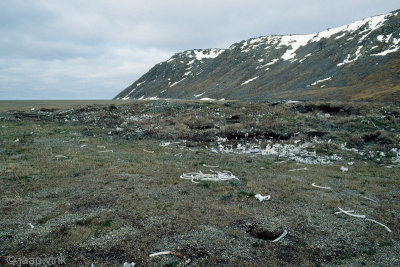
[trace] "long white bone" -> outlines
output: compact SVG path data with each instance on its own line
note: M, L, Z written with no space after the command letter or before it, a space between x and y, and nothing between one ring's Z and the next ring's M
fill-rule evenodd
M318 188L330 190L333 188L330 187L326 187L315 185L315 183L312 183L312 186Z
M352 216L353 217L365 219L367 217L364 215L351 214L350 212L344 210L339 207L337 208L343 213L349 216Z
M279 237L272 241L272 242L276 242L280 240L286 236L288 232L285 230L284 231Z
M388 232L392 232L391 229L390 229L385 225L375 220L366 218L365 220L368 221L373 222L384 227Z

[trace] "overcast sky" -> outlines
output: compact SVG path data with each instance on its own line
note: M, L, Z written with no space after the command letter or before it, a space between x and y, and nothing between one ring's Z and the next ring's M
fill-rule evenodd
M110 99L137 79L157 63L166 60L177 52L198 48L227 48L233 43L249 38L274 34L286 34L315 33L326 29L344 25L370 16L387 13L400 8L399 0L301 0L204 0L198 1L180 0L5 0L0 0L0 99Z

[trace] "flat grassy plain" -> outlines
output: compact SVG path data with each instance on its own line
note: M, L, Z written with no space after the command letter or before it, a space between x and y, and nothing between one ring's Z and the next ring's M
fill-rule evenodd
M118 103L118 101L110 100L0 100L0 112L10 111L11 110L26 111L34 108L38 109L43 108L52 109L50 108L65 109L72 108L81 106L94 105L94 104L101 105L113 104Z
M63 256L67 266L121 266L126 262L134 262L139 266L281 266L400 266L400 236L400 106L392 103L336 102L284 102L262 103L175 101L0 101L0 264L10 267L9 257L36 257ZM219 182L186 180L180 178L182 174L193 172L213 173L228 170L239 179ZM391 230L368 220L336 213L339 207L380 222ZM173 251L172 255L149 257L152 252ZM271 200L259 202L254 194L271 195ZM278 242L272 242L286 230L288 234Z

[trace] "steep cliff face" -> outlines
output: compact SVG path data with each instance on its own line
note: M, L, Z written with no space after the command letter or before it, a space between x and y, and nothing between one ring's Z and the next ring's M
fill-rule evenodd
M372 17L354 23L315 34L259 37L233 44L227 49L215 49L191 50L176 54L167 61L159 63L130 86L117 95L116 99L150 99L163 98L196 99L208 98L213 99L263 100L274 99L301 99L382 100L400 100L400 10L386 14Z

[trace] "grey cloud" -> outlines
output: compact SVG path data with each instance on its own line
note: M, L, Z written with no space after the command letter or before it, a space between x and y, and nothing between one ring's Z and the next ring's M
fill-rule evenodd
M141 50L128 48L119 48L117 49L111 49L95 58L88 58L80 57L60 60L58 59L49 60L24 58L6 59L0 59L0 99L24 99L28 98L41 99L39 98L49 99L70 98L68 99L91 98L110 98L115 95L134 80L140 77L140 75L147 71L149 67L159 60L167 60L171 53L159 51L154 49Z
M120 0L116 1L100 0L38 0L34 1L18 0L1 0L0 5L0 98L12 98L28 96L28 92L37 92L32 95L50 98L60 98L66 95L70 98L110 98L143 74L156 63L165 60L175 52L194 48L227 47L233 43L249 38L272 34L313 33L352 22L366 17L391 11L398 8L398 1L386 0L379 1L371 0L334 1L318 0L291 1L287 0L274 1L256 0L210 0L198 1L176 0L167 1L153 0ZM85 91L86 97L80 94Z

